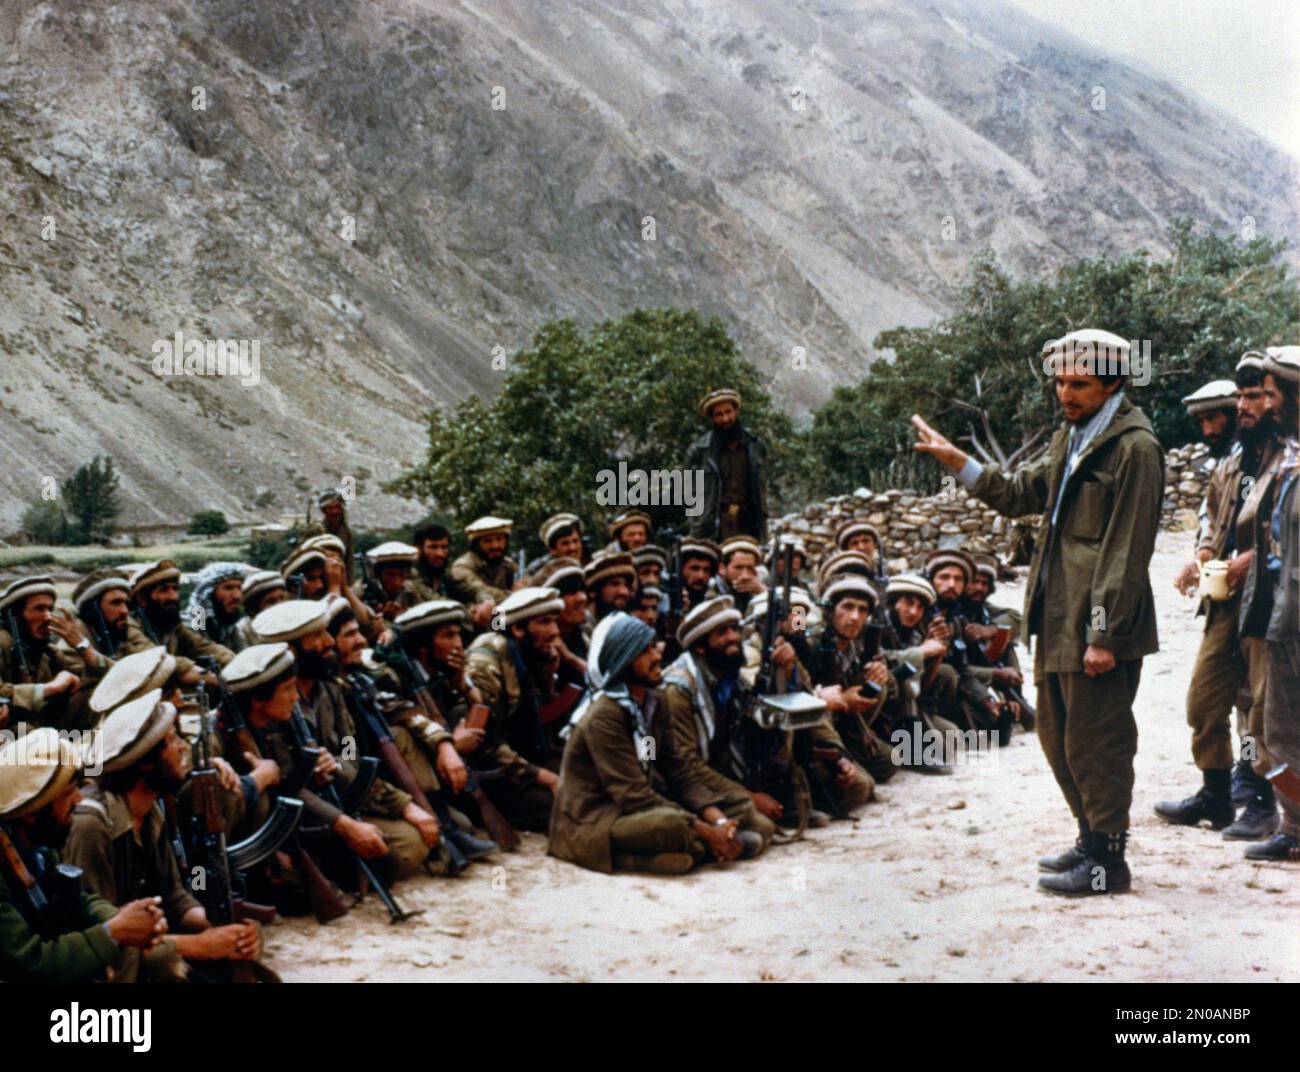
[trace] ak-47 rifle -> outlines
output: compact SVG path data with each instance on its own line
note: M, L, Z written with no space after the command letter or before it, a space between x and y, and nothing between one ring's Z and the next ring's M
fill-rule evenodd
M349 848L364 882L369 884L381 899L389 913L391 923L401 922L423 910L408 911L401 908L387 888L365 859ZM291 730L299 747L314 748L319 747L312 737L310 727L300 702L295 702L293 715L290 720ZM349 812L334 784L326 782L313 790L329 803L345 812ZM369 765L371 772L370 779L372 783L377 764L372 757L363 757L373 759ZM361 804L357 800L353 810Z
M363 582L362 602L373 611L377 612L388 600L380 588L374 574L373 564L366 553L358 551L353 555Z
M516 581L523 580L526 575L527 557L525 548L521 547L517 553L515 577Z
M412 798L417 806L436 818L442 830L439 840L439 846L448 858L448 874L457 875L468 867L469 863L447 837L446 832L454 828L454 822L446 805L439 800L437 805L427 796L400 752L389 730L388 724L379 708L377 686L367 675L358 671L348 676L357 710L361 713L365 728L372 744L389 773Z
M374 650L376 659L393 668L398 675L403 687L421 708L426 717L447 727L448 722L439 710L432 694L427 673L418 660L412 659L398 640L391 645L379 645ZM484 793L473 770L467 766L468 778L466 789L474 800L491 839L504 850L511 851L519 846L520 838L506 818Z
M300 795L314 771L319 752L318 748L295 746L293 768L278 784L275 810L260 830L244 841L228 847L228 856L238 872L246 871L271 855L283 844L287 848L294 867L298 873L313 913L320 923L327 923L347 914L348 909L338 889L325 875L301 843L295 832L304 807ZM250 754L256 759L262 759L261 750L238 705L212 658L199 659L217 678L220 701L218 725L225 738L234 744L238 754ZM253 918L268 922L264 917L248 911L248 906L242 902L239 908ZM291 818L292 822L284 837L278 837Z
M18 906L20 912L32 927L48 940L62 933L62 922L80 902L83 873L81 868L62 862L46 872L42 882L38 882L32 875L23 860L6 825L0 822L0 858L23 892L23 902Z

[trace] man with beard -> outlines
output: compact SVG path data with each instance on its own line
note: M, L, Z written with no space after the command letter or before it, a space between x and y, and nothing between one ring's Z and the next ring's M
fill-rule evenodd
M873 580L886 583L883 554L883 543L878 529L868 522L854 519L846 522L837 530L835 537L837 549L841 551L857 551L863 554L871 565L871 576Z
M993 555L971 550L970 556L975 566L975 572L963 597L964 635L966 641L968 663L984 683L997 689L1014 704L1018 722L1026 732L1031 732L1035 725L1036 712L1023 695L1023 679L1013 639L1008 638L999 654L990 648L1002 642L998 640L1002 628L1014 632L1020 625L1020 614L988 604L988 598L996 589L998 574L997 560Z
M260 642L252 629L252 621L262 611L290 598L284 579L278 571L265 570L252 573L245 578L242 589L242 616L237 622L231 637L231 650L237 653Z
M752 767L754 751L749 733L765 733L743 715L740 671L746 661L740 639L740 614L730 596L719 596L699 604L686 615L677 634L682 653L665 672L663 700L672 735L671 746L697 780L739 808L742 793L749 798L756 813L746 821L767 841L786 810L783 803L766 791L750 789L762 772Z
M135 577L131 591L134 619L129 623L125 651L131 654L160 645L176 657L183 684L191 685L203 680L215 686L215 676L201 674L197 659L214 656L219 665L225 665L233 656L233 652L181 621L179 598L180 569L172 560L163 560L146 565Z
M1270 785L1261 778L1258 789L1266 798L1267 808L1248 809L1257 790L1247 757L1238 772L1233 769L1231 716L1247 680L1247 663L1237 631L1242 592L1238 584L1224 601L1203 598L1197 612L1206 616L1205 626L1187 692L1186 717L1192 732L1191 749L1194 762L1202 774L1203 786L1186 799L1159 801L1153 810L1171 824L1196 826L1203 822L1233 838L1259 832L1251 841L1268 836L1277 823ZM1247 496L1274 452L1271 416L1262 388L1262 369L1247 365L1238 369L1235 381L1213 381L1183 400L1189 415L1198 421L1202 436L1218 460L1210 479L1205 505L1206 516L1195 557L1185 565L1174 584L1183 595L1190 595L1196 588L1201 566L1212 560L1229 561L1237 551L1237 520ZM1238 827L1233 799L1238 790L1250 813ZM1234 792L1234 779L1245 786Z
M465 604L470 621L476 630L487 629L491 623L493 607L505 600L515 586L515 565L507 553L512 523L509 519L486 516L476 520L466 527L465 534L469 541L469 549L454 562L449 571L448 590L451 597Z
M544 832L548 827L559 764L541 719L541 705L554 695L560 658L555 645L559 635L558 616L565 604L554 588L526 587L511 594L494 609L492 630L475 638L467 652L465 680L477 690L488 710L483 743L470 757L471 766L483 775L480 779L484 792L516 828Z
M767 514L765 498L765 446L751 433L742 427L740 420L740 394L731 388L711 391L700 402L699 411L713 425L690 449L685 469L704 472L701 512L690 520L690 534L722 541L739 534L748 535L761 542L765 537Z
M86 705L87 691L81 687L89 680L103 675L107 661L98 658L70 615L54 609L57 591L52 577L37 576L19 579L0 591L0 702L0 728L21 733L19 727L47 725L66 730L90 729L94 720ZM88 668L87 657L96 663Z
M971 666L967 655L968 647L965 638L965 590L975 574L974 562L961 550L939 550L929 556L925 565L925 573L936 593L935 614L946 624L949 640L945 662L955 672L957 679L958 701L951 715L962 729L990 731L998 730L1001 716L1001 703Z
M727 860L757 856L766 842L761 833L740 823L753 820L753 809L742 794L719 794L675 754L661 691L661 647L649 626L619 611L602 621L592 683L594 695L579 717L575 717L550 822L548 853L596 871L637 870L677 875L708 859Z
M295 659L299 700L311 737L322 750L314 784L335 783L341 795L359 772L356 723L337 678L338 652L328 628L330 607L325 603L291 600L262 612L254 622L254 632L267 643L287 642ZM328 871L333 871L339 881L356 880L344 847L364 859L375 862L392 877L403 878L419 872L438 841L438 821L414 804L409 795L378 777L358 810L365 818L353 817L308 787L301 791L305 812L302 826L324 853ZM270 729L281 740L268 742L282 771L292 768L292 742L280 724Z
M1164 492L1164 456L1148 419L1125 395L1130 343L1112 333L1085 328L1047 343L1042 352L1044 372L1051 376L1064 419L1043 458L1007 474L996 466L983 467L914 415L913 423L921 439L915 446L950 468L973 494L1008 517L1041 514L1026 592L1024 637L1038 636L1034 679L1038 685L1038 736L1066 802L1080 827L1076 845L1064 854L1041 859L1040 890L1075 897L1122 892L1132 883L1125 857L1138 734L1133 709L1144 657L1158 650L1156 617L1149 572Z
M243 583L245 576L253 571L247 564L232 562L217 562L205 566L195 578L195 585L184 615L185 620L193 629L233 652L237 623L243 614Z
M722 543L720 548L721 568L710 584L713 594L730 596L742 616L746 611L751 599L765 590L759 578L758 567L762 557L762 550L756 542L747 536L730 537Z
M327 557L325 551L315 546L301 545L289 553L279 569L291 599L314 600L323 599L328 593L328 582L326 576Z
M526 579L535 584L540 584L539 574L551 563L559 559L571 559L581 564L583 553L583 528L581 520L575 513L562 512L551 516L542 523L538 531L541 542L547 549L547 553L529 562L525 571Z
M811 793L810 826L825 826L832 818L850 818L873 797L875 781L846 744L833 720L806 731L812 743L811 758L803 765ZM791 608L776 629L772 652L773 692L780 694L799 691L813 693L818 692L811 668L815 655L808 641L806 623L815 606L810 593L793 587L790 593ZM762 646L769 596L766 591L752 600L743 623L745 664L740 673L747 690L755 687L762 664ZM790 826L796 824L794 784L788 779L781 779L786 783L781 797ZM786 768L795 760L785 743L772 754L777 769Z
M1269 348L1262 357L1263 387L1282 449L1262 473L1237 519L1238 554L1229 565L1230 584L1239 558L1249 557L1239 621L1239 633L1247 652L1252 688L1250 728L1256 794L1235 826L1255 818L1263 839L1245 849L1246 859L1261 861L1300 860L1300 809L1293 800L1282 797L1282 818L1268 838L1268 813L1276 811L1277 803L1265 774L1284 763L1300 771L1300 735L1297 731L1300 672L1300 595L1297 591L1297 513L1296 483L1300 468L1300 346ZM1256 686L1256 673L1262 663L1265 678Z
M203 906L184 885L158 800L177 793L187 781L189 747L176 731L177 708L162 700L162 691L157 689L110 712L100 727L103 774L86 789L74 812L64 859L82 870L86 890L117 906L144 898L158 898L168 925L168 941L138 959L138 979L122 981L179 981L187 975L184 961L257 960L262 950L258 925L248 922L213 927Z
M664 549L651 543L638 548L631 554L635 568L638 587L651 586L658 588L663 578L663 572L668 562L668 554Z
M71 600L77 612L77 619L82 635L90 641L90 646L83 653L88 665L93 665L101 658L110 666L118 654L124 652L128 626L130 619L130 582L123 571L116 569L101 569L84 576L74 589Z
M653 519L643 511L632 509L619 514L609 525L610 543L603 549L608 553L624 552L629 554L648 544Z
M638 588L630 603L629 613L653 628L657 637L661 635L662 614L661 609L665 594L657 587L650 584Z
M585 583L583 568L574 558L554 558L539 572L536 579L538 586L553 588L559 593L564 605L558 616L559 636L555 645L561 659L557 682L561 685L571 684L579 686L584 685L587 666L586 661L591 630L587 612L590 600Z
M808 558L806 546L797 536L783 535L769 554L767 564L773 586L780 588L784 583L784 549L786 545L792 545L794 549L791 556L792 560L791 579L792 584L798 587L809 589L811 585L802 577Z
M431 523L416 530L412 538L412 544L420 551L414 573L409 582L415 594L417 603L448 598L447 583L447 569L451 548L450 532L441 524Z
M686 537L678 547L678 576L668 580L676 592L676 606L671 598L663 620L665 639L664 661L668 664L682 652L676 636L682 620L692 608L709 599L710 584L717 571L720 559L720 551L717 544L706 538Z
M331 488L321 493L316 500L322 515L322 521L314 523L304 529L302 535L308 537L320 534L327 534L336 537L343 545L343 561L345 568L345 582L349 587L355 582L354 549L354 542L348 519L345 497L341 489ZM320 598L307 596L302 598Z
M584 579L590 599L590 618L593 626L613 611L627 611L636 585L636 571L631 554L607 551L596 554L584 569Z
M75 983L102 980L122 964L127 949L147 951L162 941L168 927L156 896L129 902L119 908L73 884L57 869L74 809L80 800L83 755L53 728L39 728L0 749L0 836L12 843L14 854L0 853L0 981L15 982ZM27 888L34 881L43 895L38 902Z

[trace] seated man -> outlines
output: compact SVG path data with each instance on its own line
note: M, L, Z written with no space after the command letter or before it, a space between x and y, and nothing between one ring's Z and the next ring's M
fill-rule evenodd
M832 817L849 818L873 797L875 779L855 758L831 720L806 731L811 749L803 765L811 797L810 825L821 826ZM816 686L808 668L813 658L804 626L814 605L810 595L804 590L791 588L791 608L776 630L772 653L773 691L778 693L799 691L813 692ZM766 592L752 599L745 621L744 649L746 664L740 675L747 688L754 688L762 661L762 647L769 596ZM796 824L792 781L777 795L785 806L786 825ZM783 768L793 761L791 750L787 745L774 752L774 761Z
M1026 732L1032 732L1035 726L1036 712L1023 693L1023 678L1015 646L1015 637L1021 626L1021 613L989 604L987 599L997 588L997 561L992 555L972 552L971 556L975 564L975 573L963 597L964 634L967 644L968 661L975 673L987 684L1008 700L1015 708L1016 720ZM997 651L1005 636L1005 646Z
M67 862L82 869L85 889L114 905L121 905L144 898L158 898L168 924L169 941L138 959L139 981L179 981L187 976L185 961L257 960L261 951L260 931L252 921L213 927L203 906L184 885L159 803L162 797L176 794L186 782L188 746L175 730L176 707L162 700L162 690L156 689L111 711L100 725L103 774L88 786L74 813L65 856Z
M449 598L447 583L447 571L451 548L451 539L449 531L442 524L432 523L421 527L414 532L411 543L420 551L416 567L410 582L419 603Z
M601 682L585 711L575 720L564 758L550 825L549 853L596 871L639 870L679 875L705 859L729 860L756 856L766 843L762 834L751 827L756 817L747 799L739 794L720 794L674 754L661 693L661 647L650 627L618 611L598 626L599 646L593 680Z
M943 661L957 674L958 699L952 717L962 729L1010 734L1010 715L1004 713L1003 700L988 689L990 675L977 673L970 663L965 635L966 627L964 593L975 572L974 563L965 552L958 550L937 550L928 557L924 570L936 593L934 608L936 620L942 619L948 630L948 649ZM998 728L1005 718L1004 729Z
M766 753L769 742L755 739L754 734L766 734L743 714L740 672L745 660L740 641L740 615L730 597L720 595L697 606L685 616L677 636L683 652L664 674L664 704L668 715L674 750L696 779L729 802L749 797L763 822L754 825L768 840L771 825L782 820L786 807L767 790L754 787L766 780L767 773L756 761L759 753Z
M683 539L678 548L678 576L666 579L669 591L676 591L676 599L669 599L663 622L665 638L664 662L669 663L681 653L676 636L683 617L691 608L710 598L710 586L719 566L720 552L716 542L703 538L689 537Z
M617 552L601 552L594 556L584 570L584 579L589 595L589 622L593 626L610 613L627 610L636 586L636 571L631 554Z
M86 705L88 691L84 685L103 674L108 663L97 656L72 617L62 611L55 611L56 589L53 579L45 575L18 579L0 592L0 728L19 735L27 728L43 725L65 730L89 730L95 722Z
M243 583L245 576L253 571L249 565L236 562L216 562L205 566L195 578L195 585L183 617L189 626L215 643L233 651L237 623L243 615Z
M238 621L231 637L231 650L237 652L261 642L252 631L252 621L261 611L290 598L283 576L277 571L266 570L252 573L245 578L242 590L242 616Z
M537 573L537 586L555 588L565 605L558 615L559 636L555 645L561 658L558 679L560 685L571 684L583 686L585 682L587 652L592 628L587 612L590 600L585 583L583 568L575 558L554 558Z
M502 627L476 637L467 652L466 679L477 689L489 710L482 743L469 758L470 765L479 773L484 791L515 828L540 832L547 830L560 761L542 723L540 706L555 694L559 661L556 643L559 634L558 615L564 604L556 589L528 587L511 594L495 608L492 619Z
M329 488L317 495L317 503L321 510L322 520L311 524L303 531L304 538L328 534L340 543L342 561L345 567L344 584L349 586L355 582L354 553L354 542L348 516L347 497L341 488Z
M477 519L464 529L470 548L456 559L449 571L448 592L451 597L465 604L470 621L475 631L490 628L493 607L505 599L516 586L517 579L515 563L508 553L513 520L486 516Z
M835 537L837 549L843 551L857 551L864 555L870 564L872 579L879 582L886 581L883 554L883 543L879 530L873 525L865 521L851 520L842 525L837 531Z
M74 589L71 600L76 609L81 638L89 639L89 648L80 648L80 639L73 645L80 650L88 665L94 665L101 657L107 666L124 653L130 617L130 582L125 573L117 569L99 569L85 576Z
M603 549L609 553L631 553L649 543L649 538L653 519L643 511L632 509L621 513L609 524L609 532L612 541Z
M360 580L353 588L354 594L372 611L391 623L402 613L421 601L411 578L412 571L420 555L416 547L396 541L390 541L377 546L366 553L366 558L370 565L371 580Z
M803 579L803 572L807 564L807 548L801 539L792 535L783 535L768 556L767 563L773 585L780 588L784 582L784 547L789 544L793 547L792 558L791 580L794 586L807 589L810 585Z
M266 643L287 642L295 658L300 711L289 724L290 733L312 741L324 751L313 787L301 790L305 811L302 828L316 826L315 842L326 854L322 865L345 882L355 880L348 853L379 864L394 879L419 873L438 841L438 821L416 806L409 795L379 777L356 809L356 817L341 808L336 799L360 773L355 719L337 677L338 657L334 639L328 630L330 606L322 602L291 600L262 612L254 622L254 630ZM292 740L288 740L281 723L268 728L272 756L283 770L292 766Z
M637 575L637 585L658 587L662 580L663 571L667 567L668 555L664 549L652 544L646 544L632 553L633 560Z
M571 559L581 564L584 557L582 521L575 513L562 512L547 518L539 528L539 536L548 553L528 562L524 578L531 584L539 584L541 571L558 559Z
M60 852L66 840L74 809L79 802L83 756L53 728L37 728L0 749L0 839L5 851L0 852L0 981L15 982L75 983L101 980L117 972L128 949L148 951L162 941L168 927L157 897L131 901L116 909L111 903L81 889L80 875L61 870Z
M161 644L177 661L182 680L187 685L197 684L204 676L199 671L197 660L203 657L215 657L219 665L225 665L233 656L233 652L181 621L179 594L181 571L172 560L162 560L147 565L134 577L131 591L134 619L129 625L125 651L132 654ZM214 678L207 683L215 684Z
M750 599L764 591L764 587L758 576L758 567L762 557L762 549L751 537L740 535L724 541L720 549L721 567L711 584L711 589L715 594L728 596L733 599L736 608L742 615L747 609Z

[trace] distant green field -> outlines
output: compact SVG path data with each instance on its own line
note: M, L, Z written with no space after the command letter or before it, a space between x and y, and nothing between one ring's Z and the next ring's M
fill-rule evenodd
M163 543L130 548L107 548L99 546L68 547L34 545L0 549L0 570L28 571L42 569L87 572L97 568L169 558L175 560L186 570L198 569L207 562L231 559L242 560L247 546L246 537L221 536L201 540Z

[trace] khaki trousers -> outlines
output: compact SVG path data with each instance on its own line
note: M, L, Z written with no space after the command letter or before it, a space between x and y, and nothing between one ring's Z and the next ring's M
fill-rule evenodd
M1186 719L1192 731L1192 754L1198 770L1229 770L1234 764L1231 723L1232 710L1247 674L1246 663L1237 634L1237 615L1240 597L1224 602L1207 602L1207 620L1189 684L1186 703Z
M1251 696L1247 734L1242 736L1243 757L1250 760L1254 773L1263 778L1276 764L1266 743L1265 716L1270 688L1270 659L1268 642L1263 637L1241 637L1240 643L1247 666L1247 675Z
M1293 771L1300 771L1300 637L1277 642L1268 642L1268 683L1263 735L1271 761L1277 764L1288 764ZM1295 837L1300 837L1300 805L1279 792L1277 798L1281 808L1280 831Z

